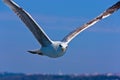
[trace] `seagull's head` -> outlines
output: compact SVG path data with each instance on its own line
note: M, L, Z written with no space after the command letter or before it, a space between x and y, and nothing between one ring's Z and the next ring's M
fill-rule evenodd
M68 46L66 43L63 43L59 44L59 46L63 53L64 52L65 52Z
M65 52L68 46L68 44L64 42L58 41L54 41L53 44L52 44L55 50L61 52Z

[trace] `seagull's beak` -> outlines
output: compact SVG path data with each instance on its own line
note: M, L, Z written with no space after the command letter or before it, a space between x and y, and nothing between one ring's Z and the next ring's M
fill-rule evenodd
M67 48L68 45L66 43L62 42L57 44L60 46L58 48L63 52L65 52Z
M62 51L65 52L66 50L66 48L62 48Z
M62 46L62 51L65 52L67 48L68 45L64 44Z

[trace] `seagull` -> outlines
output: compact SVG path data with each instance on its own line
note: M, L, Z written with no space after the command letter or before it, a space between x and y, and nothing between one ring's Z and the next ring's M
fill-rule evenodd
M37 55L47 56L51 58L56 58L60 57L64 55L67 49L68 45L71 41L72 40L79 34L83 31L90 27L101 20L109 16L120 8L120 1L119 1L115 4L107 9L105 11L95 18L86 23L81 26L77 28L71 32L60 41L54 41L50 39L44 31L31 16L31 15L22 8L12 0L3 0L4 3L8 5L8 7L14 11L15 13L21 20L32 33L37 40L41 46L41 48L36 50L33 50L27 51L33 54L39 54Z

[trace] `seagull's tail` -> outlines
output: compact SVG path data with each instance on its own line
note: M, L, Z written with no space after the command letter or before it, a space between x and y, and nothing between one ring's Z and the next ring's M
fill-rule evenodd
M37 54L42 55L44 54L39 50L29 50L28 52L33 54Z

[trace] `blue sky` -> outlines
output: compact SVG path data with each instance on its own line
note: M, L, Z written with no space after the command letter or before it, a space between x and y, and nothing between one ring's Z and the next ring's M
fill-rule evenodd
M82 73L96 73L94 72L103 73L109 73L107 72L115 73L119 73L120 69L120 41L120 25L119 21L120 11L119 11L115 13L111 16L97 23L97 24L86 30L76 37L70 44L66 53L63 57L54 59L37 55L35 55L27 53L27 50L31 50L35 49L40 48L40 46L37 41L33 36L31 33L13 12L1 1L0 2L0 72L6 71L11 72L33 73L45 73L50 74L48 73L55 74L61 72L65 74ZM98 1L96 0L92 0L92 2L89 0L75 0L77 1L69 0L62 0L58 1L54 0L50 1L51 0L37 0L39 1L31 0L28 1L24 0L13 0L17 3L30 13L33 17L40 25L45 31L52 40L62 40L64 36L65 36L71 31L75 29L93 18L97 16L106 9L118 1L119 0L102 0Z

